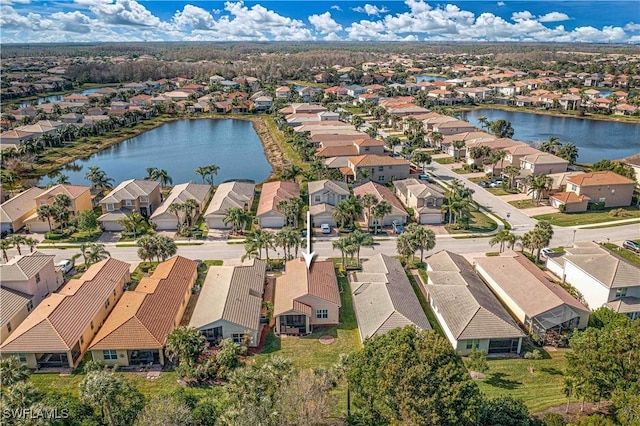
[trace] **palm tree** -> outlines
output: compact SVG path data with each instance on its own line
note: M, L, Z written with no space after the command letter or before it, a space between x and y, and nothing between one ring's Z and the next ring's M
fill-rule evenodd
M104 171L97 166L90 166L87 173L85 174L84 178L90 181L92 190L96 191L97 194L101 194L105 189L111 187L115 181L113 179L108 177Z
M360 251L363 246L371 247L374 242L373 237L368 233L364 233L356 229L353 233L349 234L348 239L350 243L353 247L357 255L357 260L358 266L360 263Z
M367 222L367 231L371 226L371 211L372 207L376 205L378 201L377 197L373 194L369 193L365 193L361 198L360 196L360 202L362 206L366 212Z
M385 200L381 200L378 204L374 206L371 213L373 217L376 221L376 225L374 227L374 231L376 235L378 232L378 228L382 226L384 216L390 214L392 210L391 204Z
M169 185L169 184L173 184L173 180L172 179L168 174L168 172L164 169L161 169L157 170L156 178L159 182L162 187L165 187Z
M490 246L492 247L497 244L500 244L499 251L501 253L503 252L505 243L506 243L512 247L515 243L516 239L516 235L507 230L499 230L489 241Z
M554 136L549 136L547 140L543 142L540 148L541 151L550 153L556 155L557 155L562 147L562 144L558 138Z
M59 222L63 230L67 227L69 219L70 214L69 209L73 204L73 202L69 196L65 194L61 193L55 196L52 204L55 212L54 216L55 220Z
M232 207L227 209L223 222L225 226L231 223L232 227L231 232L236 235L238 231L242 229L244 225L248 220L248 214L243 208L239 207Z
M409 233L403 233L398 237L396 245L396 249L399 255L405 257L408 261L411 256L411 261L416 251L418 248L416 242Z
M487 117L483 116L479 116L477 120L481 127L481 129L484 129L488 127L488 121Z
M99 262L110 257L110 253L106 250L104 244L98 243L92 243L88 245L86 255L86 264L89 265Z
M421 165L423 173L426 173L425 169L427 165L428 165L432 162L432 158L427 152L421 151L414 151L411 158L417 165Z
M209 172L208 171L207 166L200 166L195 169L195 173L201 176L202 178L202 183L205 184L205 179L207 176Z
M0 384L3 386L9 386L16 383L26 381L30 375L30 371L26 365L22 364L16 356L12 356L0 359Z
M158 177L158 173L159 169L152 167L148 167L144 170L146 170L146 176L143 178L146 180L156 180Z
M509 178L509 189L513 189L515 185L515 178L519 175L521 170L518 166L510 165L506 167L505 167L503 171Z
M551 179L545 173L540 175L531 175L527 176L527 181L528 191L527 193L532 195L531 201L538 205L545 191L549 189L551 183Z
M453 140L452 145L454 149L454 158L455 162L458 162L460 158L460 150L466 146L466 142L463 140Z
M340 250L341 254L341 263L343 267L345 266L346 254L348 250L350 243L348 239L349 234L344 236L342 236L337 240L332 242L332 245L333 249L337 249Z
M0 250L2 250L2 254L5 261L6 262L8 262L8 255L7 250L13 248L13 243L7 239L1 239L0 242Z
M424 259L424 250L428 251L434 248L436 243L436 239L435 235L431 229L427 229L420 225L415 223L411 223L407 228L407 232L411 237L415 246L419 249L421 254L420 258L420 262L423 263Z
M13 234L6 237L6 238L12 245L12 246L16 248L18 252L18 255L21 255L21 244L25 243L25 237L22 235L17 234Z
M501 149L496 151L491 152L490 156L490 160L492 165L492 173L495 168L498 162L503 161L507 154L506 151Z
M569 142L569 143L564 144L557 155L562 158L570 162L570 164L575 164L578 157L578 149L575 144Z
M297 176L302 172L302 168L292 163L290 163L284 167L280 174L281 179L286 180L290 180L295 181L296 176Z
M36 211L38 219L42 221L43 220L47 220L48 224L49 231L53 230L52 229L51 220L55 215L55 209L52 205L46 204L42 204L44 205L39 206Z
M133 212L117 220L117 223L121 225L127 232L133 233L134 239L137 238L138 233L143 230L148 226L145 218L141 214L136 212Z
M388 136L385 140L385 145L390 151L395 152L395 147L399 145L400 145L401 142L398 136Z
M197 214L199 214L199 205L196 199L190 198L183 203L183 207L185 212L185 217L188 227L190 228L192 227Z
M346 200L344 200L335 205L335 209L332 215L333 219L340 223L340 228L344 228L346 223L351 217L351 213L350 208Z
M442 133L436 131L432 131L434 132L431 132L429 139L434 147L437 147L439 143L441 143L443 141L443 137Z
M177 227L179 230L182 226L182 222L183 222L180 215L180 212L184 212L185 208L184 204L179 202L172 202L167 209L167 212L171 213L175 215L177 220Z

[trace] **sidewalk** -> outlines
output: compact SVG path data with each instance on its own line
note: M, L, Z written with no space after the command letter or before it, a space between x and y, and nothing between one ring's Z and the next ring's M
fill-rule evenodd
M606 226L621 224L630 223L628 224L634 223L638 223L640 226L640 218L629 218L631 219L626 219L614 221L603 222L591 224L580 225L568 227L566 228L579 229L591 228L595 227Z

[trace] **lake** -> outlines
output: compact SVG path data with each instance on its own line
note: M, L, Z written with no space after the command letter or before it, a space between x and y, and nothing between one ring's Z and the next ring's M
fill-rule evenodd
M262 182L270 175L272 168L266 158L262 144L250 121L231 119L183 119L163 125L92 155L84 160L78 160L60 169L63 174L68 175L72 184L88 185L84 177L89 166L98 166L106 172L107 176L113 178L116 184L124 180L135 178L143 178L146 174L145 168L152 167L166 170L175 184L192 181L200 183L203 179L193 171L198 167L210 164L219 166L219 171L214 180L215 185L230 179L251 179L257 182ZM42 178L45 183L50 179Z
M448 78L434 75L421 75L416 78L416 82L419 83L426 81L426 82L435 81L446 81L447 79Z
M65 95L53 95L49 96L40 97L35 100L38 105L47 102L56 102L63 101ZM88 95L96 92L102 88L99 87L97 88L88 89L78 92L72 92L77 93L81 95ZM20 108L26 107L32 105L33 101L27 101L21 102L17 104Z
M478 118L484 116L491 122L501 118L510 121L515 132L513 138L525 142L542 142L555 135L562 142L572 142L579 148L578 162L585 163L592 163L604 159L620 159L640 152L640 124L553 116L522 112L505 111L494 109L478 109L460 114L462 119L466 119L477 127L481 128Z

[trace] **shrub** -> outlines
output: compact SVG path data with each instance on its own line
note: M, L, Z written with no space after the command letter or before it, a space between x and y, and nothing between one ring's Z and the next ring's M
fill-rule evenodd
M613 217L625 217L629 216L629 213L625 210L621 208L617 208L619 209L614 209L608 212L608 216Z
M566 213L566 204L562 203L564 204L560 204L559 209L560 212L562 213Z
M589 204L588 205L588 209L586 210L593 211L600 211L605 209L605 203L603 202L594 202Z

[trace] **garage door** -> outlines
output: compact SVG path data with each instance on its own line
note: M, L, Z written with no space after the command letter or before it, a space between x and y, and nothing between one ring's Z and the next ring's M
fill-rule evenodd
M439 214L424 214L420 215L420 223L423 224L439 224L442 222L441 215Z
M33 222L28 225L28 230L29 228L30 232L37 233L44 233L49 231L49 226L47 222ZM55 225L52 224L52 225L55 229Z
M284 226L284 221L282 218L274 217L269 217L265 218L261 218L259 222L261 227L266 228L280 228Z
M161 220L154 220L154 222L157 226L156 229L161 230L177 230L177 220L165 219Z

